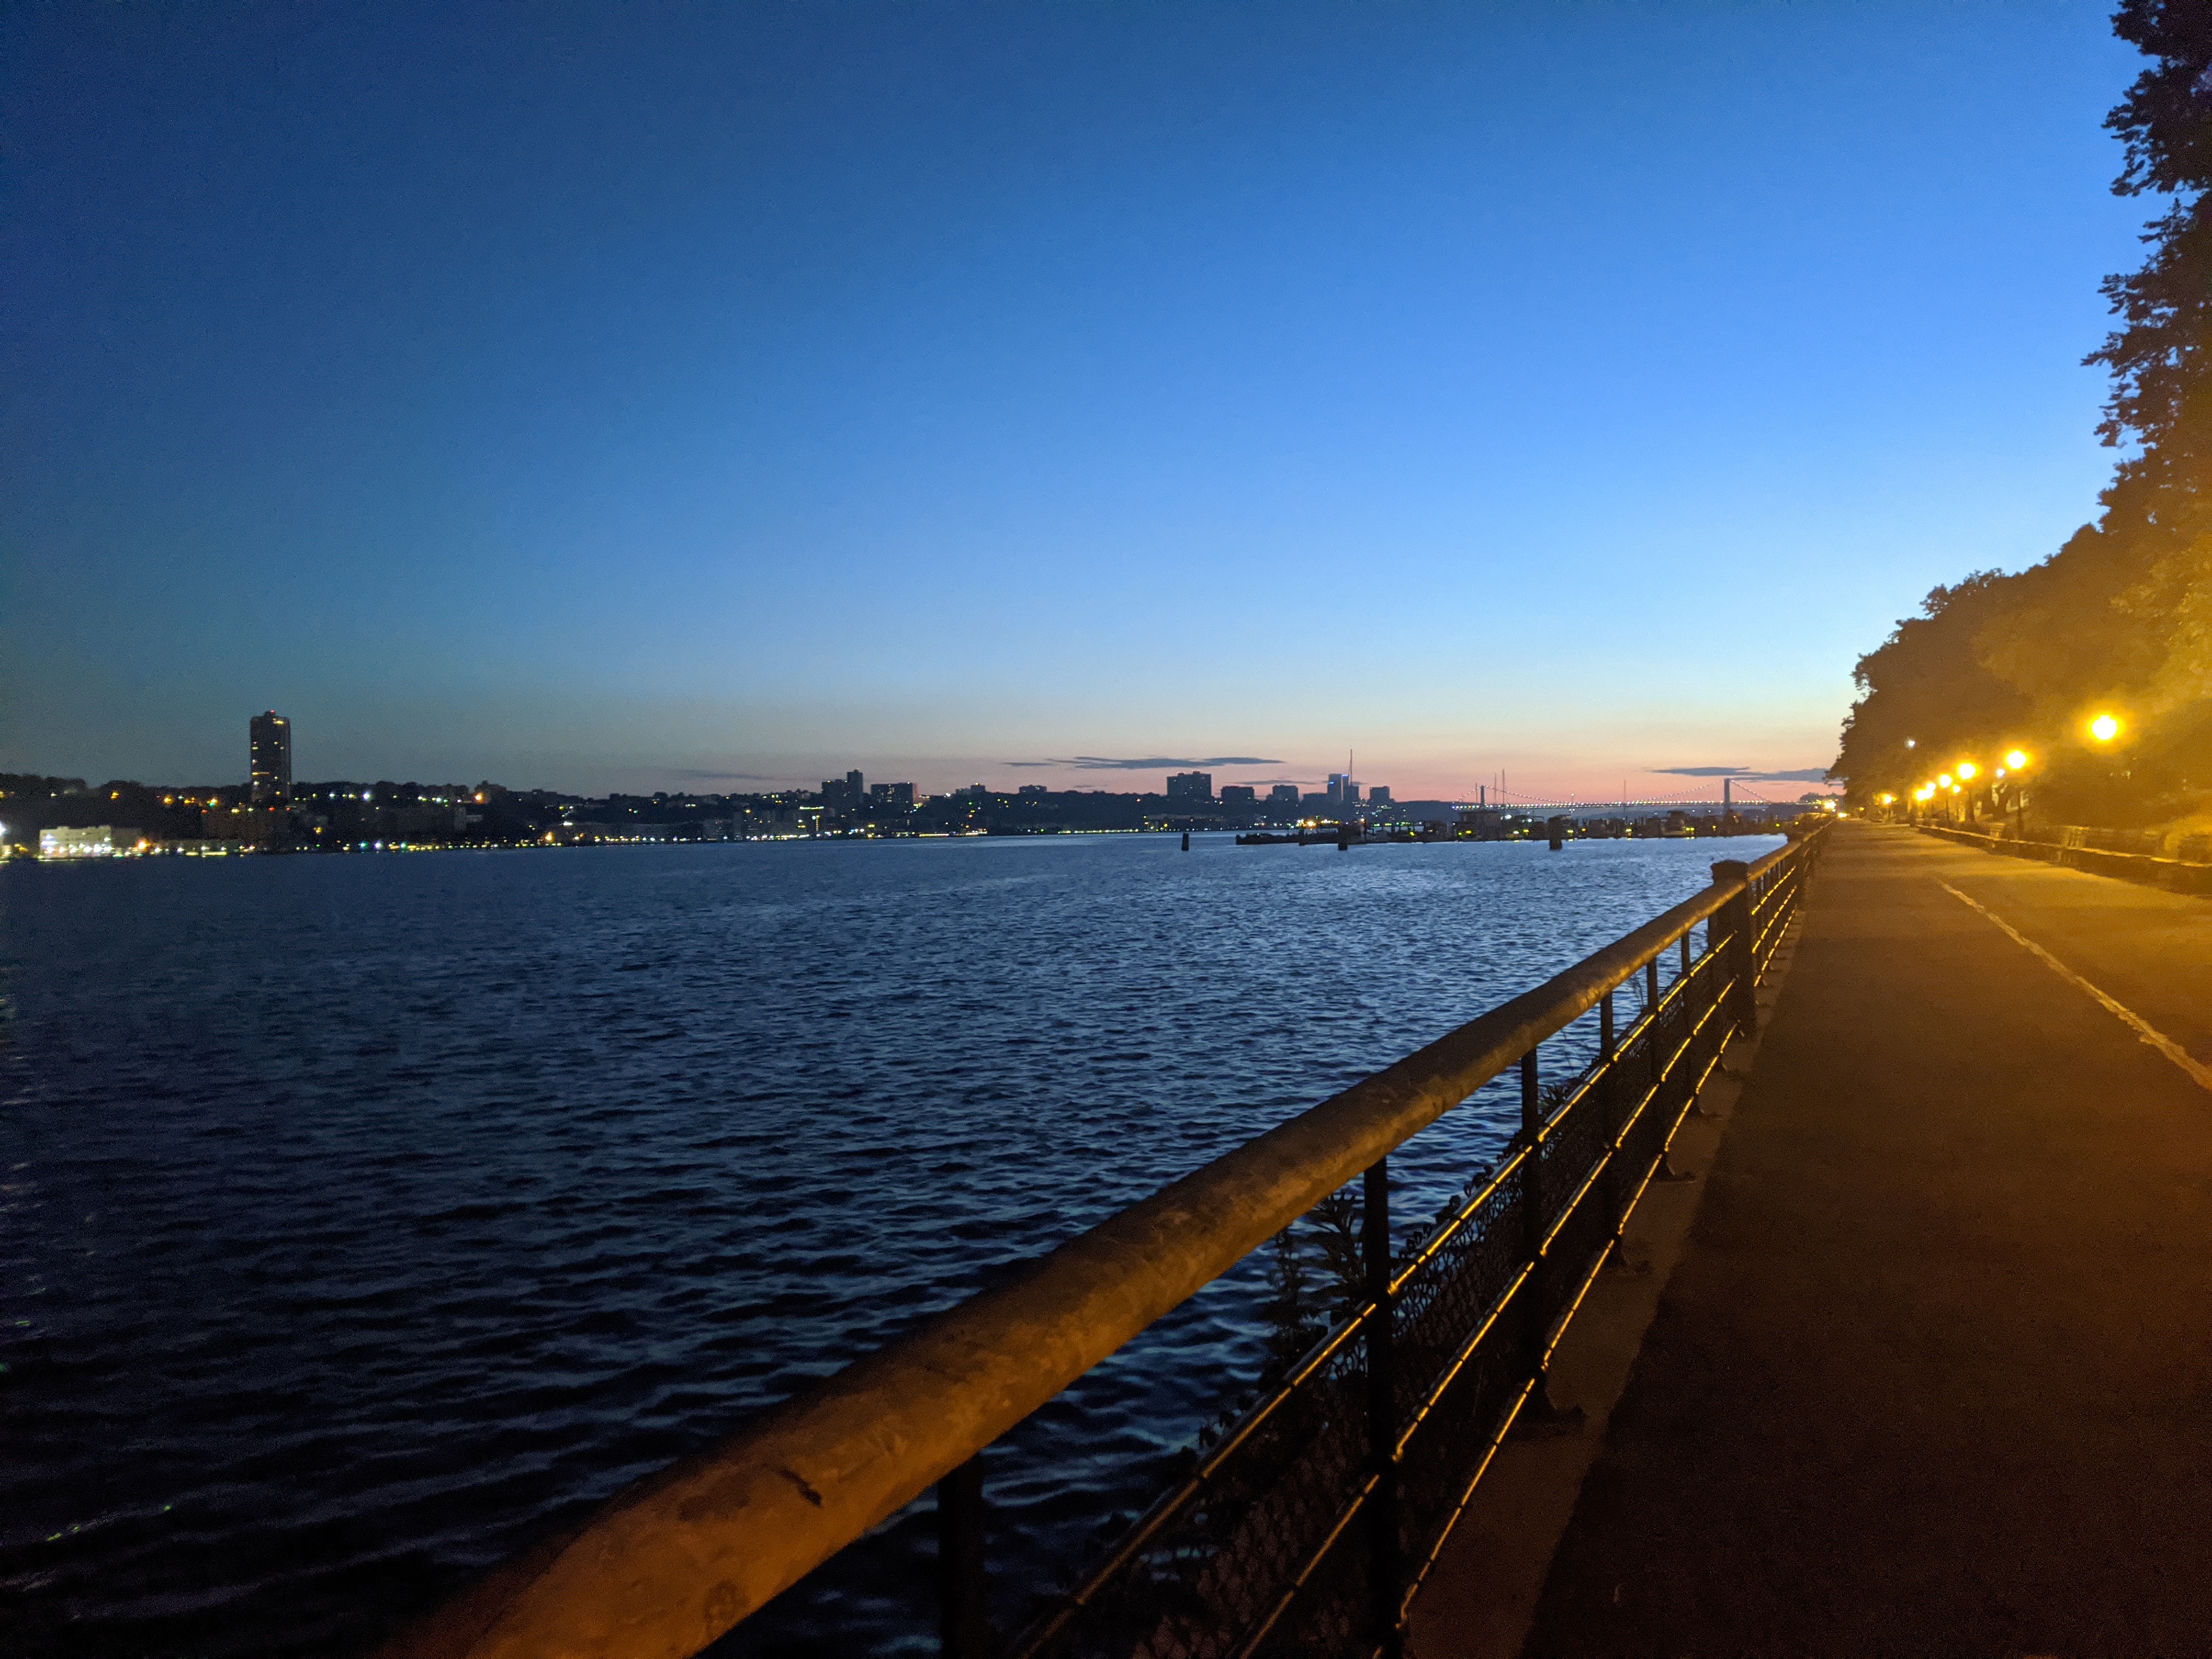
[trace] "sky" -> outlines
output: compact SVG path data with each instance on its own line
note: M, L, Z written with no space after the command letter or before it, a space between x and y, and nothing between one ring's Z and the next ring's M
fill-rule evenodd
M1157 788L1174 763L1209 762L1218 783L1318 781L1345 764L1406 797L1713 794L1687 768L1815 772L1832 758L1855 663L1936 583L2043 559L2094 511L2114 457L2095 443L2103 275L2137 264L2144 205L2108 193L2121 156L2100 122L2140 64L2089 3L952 4L577 4L9 5L0 39L0 769L184 783L243 778L248 716L272 706L294 720L295 775L605 790L807 787L849 768L921 784Z

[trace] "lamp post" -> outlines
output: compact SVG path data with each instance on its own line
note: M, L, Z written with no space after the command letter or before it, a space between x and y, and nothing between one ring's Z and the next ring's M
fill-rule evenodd
M2025 842L2024 790L2018 775L2030 765L2030 757L2021 749L2013 748L2005 756L2005 769L1999 775L2011 777L2009 787L2015 816L2016 837Z
M2108 710L2099 712L2087 723L2087 731L2094 748L2106 755L2106 780L2108 788L2112 787L2122 775L2112 757L2115 740L2124 729L2123 722Z

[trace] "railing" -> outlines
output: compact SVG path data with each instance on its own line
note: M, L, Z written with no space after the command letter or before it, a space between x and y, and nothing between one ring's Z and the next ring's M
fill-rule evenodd
M1922 834L1991 852L2130 881L2179 893L2212 894L2212 863L2094 847L2075 840L2057 842L2025 840L2014 836L1994 836L1945 825L1923 823L1917 826Z
M958 1659L1006 1653L1021 1659L1240 1659L1265 1654L1395 1656L1407 1609L1516 1418L1544 1401L1550 1357L1730 1038L1753 1029L1754 998L1826 835L1821 829L1751 864L1716 863L1713 886L1582 963L1062 1245L1018 1279L978 1295L774 1410L726 1441L617 1495L582 1528L510 1564L386 1648L387 1659L551 1659L552 1655L685 1659L839 1550L936 1484L943 1645ZM987 1614L980 1452L1091 1368L1326 1200L1341 1224L1351 1212L1338 1191L1358 1180L1358 1284L1346 1314L1138 1520L1085 1581L1008 1643L999 1641ZM1407 1253L1390 1249L1388 1155L1492 1079L1518 1067L1522 1129L1499 1163ZM1573 1075L1544 1085L1539 1047L1595 1009L1596 1054ZM1622 1022L1614 994L1632 984L1639 1006ZM1680 968L1662 988L1659 964L1672 951Z

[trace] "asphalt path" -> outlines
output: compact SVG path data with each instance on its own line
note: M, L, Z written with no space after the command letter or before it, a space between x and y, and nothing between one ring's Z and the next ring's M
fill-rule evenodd
M1976 902L2190 1052L2199 1063L2212 1066L2212 898L2175 894L2106 877L1991 854L1917 836L1906 844L1910 858L1939 880Z
M1998 857L1899 831L1843 824L1814 886L1798 953L1718 1153L1697 1218L1551 1568L1524 1652L1529 1655L2212 1654L2212 902Z

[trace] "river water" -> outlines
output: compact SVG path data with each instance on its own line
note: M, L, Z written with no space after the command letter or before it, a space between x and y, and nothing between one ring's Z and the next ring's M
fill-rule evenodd
M0 866L0 1646L16 1656L353 1654L485 1565L1030 1256L1595 950L1705 884L1713 857L1753 858L1777 841L1675 842L1236 848L1225 837L1091 836ZM1261 1291L1249 1263L1039 1413L987 1459L1004 1594L1046 1587L1262 1362ZM900 1516L722 1646L732 1653L931 1652L927 1508ZM1491 1160L1514 1121L1505 1093L1478 1097L1395 1159L1394 1212L1424 1217Z

